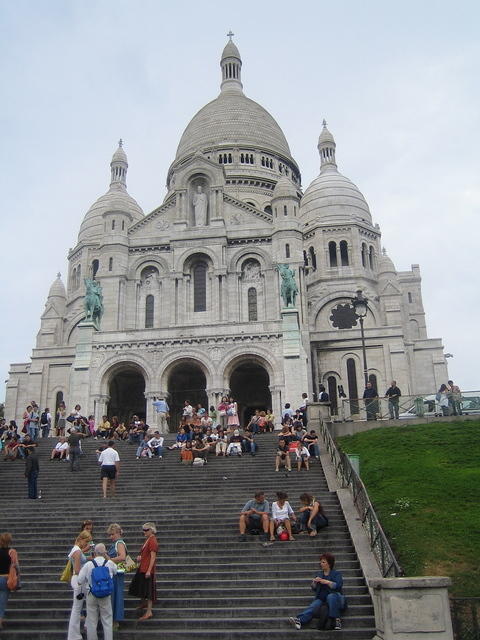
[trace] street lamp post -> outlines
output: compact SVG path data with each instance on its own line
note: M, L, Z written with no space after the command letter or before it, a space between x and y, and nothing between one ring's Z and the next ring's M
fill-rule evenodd
M363 358L364 377L365 381L365 387L367 386L368 380L368 371L367 364L365 340L364 331L364 319L367 314L368 310L368 300L363 296L361 288L356 293L357 295L351 301L353 305L355 313L360 323L360 324Z

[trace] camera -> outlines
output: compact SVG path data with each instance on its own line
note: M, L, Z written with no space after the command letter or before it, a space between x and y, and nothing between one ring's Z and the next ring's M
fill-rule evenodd
M82 592L78 594L77 593L76 599L79 600L83 600L85 596L86 595Z

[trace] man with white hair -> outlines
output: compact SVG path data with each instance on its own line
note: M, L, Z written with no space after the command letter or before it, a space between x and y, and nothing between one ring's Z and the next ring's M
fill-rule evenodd
M96 585L99 581L93 572L102 567L107 568L111 580L117 572L117 567L108 557L104 543L98 543L94 549L94 559L86 562L80 571L78 578L78 586L87 583L89 588L86 603L86 608L87 616L86 620L87 640L98 640L97 631L98 619L100 616L104 634L104 640L113 640L111 594L113 591L113 585L110 594L100 597L94 594L96 590Z

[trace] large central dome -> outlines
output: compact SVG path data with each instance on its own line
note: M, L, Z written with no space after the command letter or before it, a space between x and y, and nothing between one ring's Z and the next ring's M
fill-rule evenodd
M230 39L223 51L220 63L222 73L221 94L197 112L186 128L179 143L175 161L195 152L209 151L213 148L243 147L269 151L274 154L292 160L288 143L281 129L273 117L259 104L244 95L241 74L242 61L237 47Z
M220 95L201 109L192 119L185 130L179 143L176 155L177 160L187 154L213 147L225 145L256 147L268 150L284 156L291 157L289 146L281 129L275 120L264 108L254 101L248 98L241 92L229 92L223 91Z

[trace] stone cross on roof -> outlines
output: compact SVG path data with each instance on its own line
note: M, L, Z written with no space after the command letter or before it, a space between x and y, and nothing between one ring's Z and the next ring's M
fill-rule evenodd
M227 32L227 35L229 38L231 42L232 38L235 34L230 30L228 34Z

